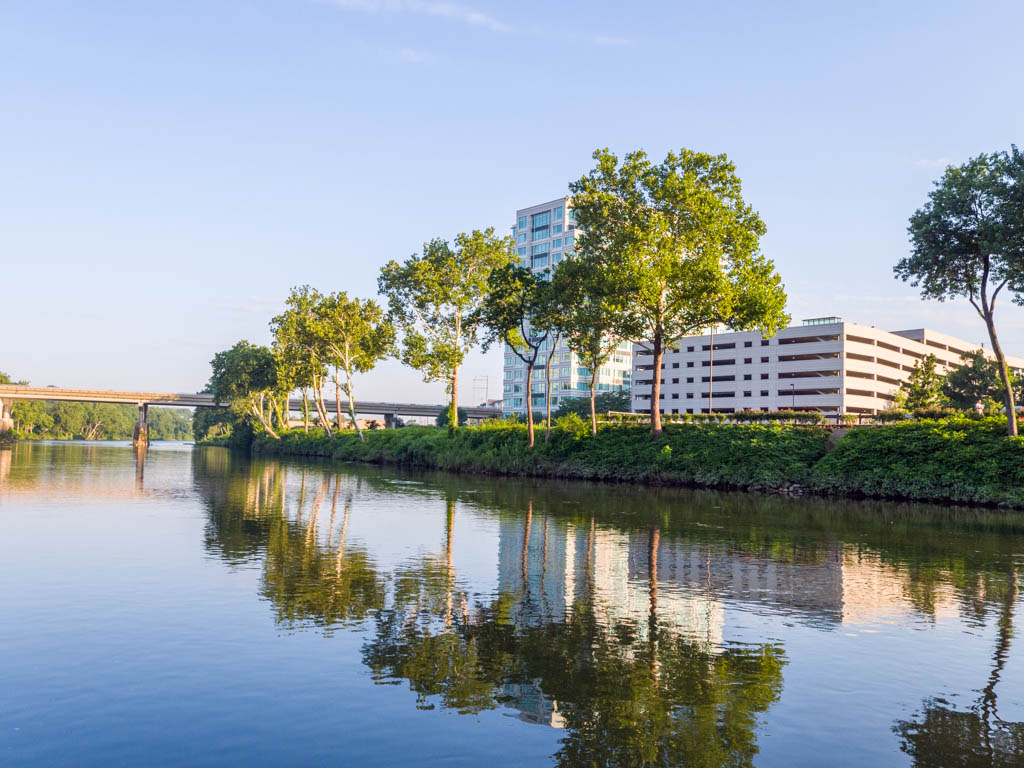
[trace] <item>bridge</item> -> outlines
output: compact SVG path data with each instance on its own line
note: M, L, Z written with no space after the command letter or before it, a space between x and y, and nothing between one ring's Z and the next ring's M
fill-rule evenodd
M135 431L135 442L146 441L148 432L146 421L149 406L201 408L223 407L211 394L105 390L11 385L0 385L0 433L14 427L10 409L14 400L66 401L136 405L140 412ZM382 416L386 427L394 426L395 417L402 416L435 418L448 408L448 404L434 405L365 401L355 401L356 414ZM469 420L482 420L501 416L500 409L485 407L463 408ZM302 398L289 398L289 412L301 412L303 405ZM332 400L325 400L328 413L336 412L337 404ZM348 404L342 403L342 410L347 414Z

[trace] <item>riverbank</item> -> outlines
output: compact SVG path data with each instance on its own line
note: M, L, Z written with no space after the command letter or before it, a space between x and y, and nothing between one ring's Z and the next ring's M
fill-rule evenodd
M319 431L291 431L278 440L257 436L252 451L261 456L302 456L496 475L567 478L749 490L911 500L1024 508L1024 438L1007 438L1002 430L1005 423L998 419L924 420L850 430L829 448L829 432L823 428L772 424L666 425L661 441L651 441L648 429L638 426L607 426L594 437L574 430L554 429L548 443L540 430L534 451L527 451L525 426L503 422L459 429L454 433L428 426L368 432L365 443L348 431L329 439Z

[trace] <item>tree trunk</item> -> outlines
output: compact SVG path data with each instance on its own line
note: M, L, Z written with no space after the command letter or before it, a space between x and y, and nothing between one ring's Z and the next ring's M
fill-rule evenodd
M251 411L264 428L268 435L269 435L274 439L280 439L279 435L274 431L271 425L267 421L263 412L262 401L258 405L253 395L250 395L250 401Z
M338 370L336 367L333 382L334 380L335 390L336 420L337 428L339 432L342 430L342 413L341 398L342 390Z
M312 385L314 397L314 403L323 428L329 439L333 434L323 398L323 379L318 380L314 380Z
M551 366L560 337L556 335L546 362L547 367L546 374L546 427L545 442L550 441L551 429Z
M345 390L348 397L348 407L349 415L355 430L361 442L365 442L365 437L360 427L356 418L355 402L354 397L351 376L346 373L347 379Z
M458 428L458 408L457 404L458 400L458 370L456 366L453 371L450 388L451 390L451 400L449 406L449 423L448 427L450 432Z
M309 428L309 414L308 391L306 387L302 387L302 391L303 411L302 409L303 419L303 426L304 432L308 434Z
M663 349L662 338L660 332L654 335L652 351L654 366L652 385L651 414L651 424L652 436L655 440L660 437L662 432L660 401L661 389L661 367L663 355Z
M999 372L1003 388L1003 398L1007 414L1007 431L1009 436L1017 436L1018 430L1014 394L1008 371L1005 355L998 340L991 307L984 314L984 318L992 346L999 368Z
M525 389L527 412L528 442L528 449L534 448L534 422L532 406L532 386L533 372L535 364L535 357L528 363Z
M596 409L596 386L597 370L595 367L592 371L590 385L590 401L591 421L592 435L596 436L597 432Z

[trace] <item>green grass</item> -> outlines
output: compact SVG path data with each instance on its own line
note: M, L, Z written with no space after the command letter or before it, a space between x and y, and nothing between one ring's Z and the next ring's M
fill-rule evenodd
M1010 438L1005 435L1006 421L1000 417L979 420L960 417L935 420L915 420L878 427L852 430L840 440L834 450L814 465L808 487L821 493L980 504L1001 504L1024 508L1024 437Z
M483 474L580 479L772 491L796 484L821 494L1024 507L1024 438L1007 438L1002 419L950 419L910 421L851 430L828 452L828 432L820 427L779 424L668 424L660 441L652 441L646 425L606 425L594 437L570 422L554 429L549 443L540 428L533 452L526 449L526 426L503 421L461 428L454 433L433 427L416 427L368 432L364 444L350 431L329 439L319 430L293 430L277 441L259 435L252 446L258 455L306 456Z
M363 444L354 433L343 433L330 440L319 431L304 432L292 430L279 441L258 437L253 450L260 455L297 455L418 467L461 472L757 489L775 489L791 483L806 483L811 465L826 452L827 432L819 428L772 425L667 425L659 442L652 441L647 427L626 425L603 427L596 437L571 429L554 428L549 443L540 429L533 452L526 449L526 426L503 422L459 429L453 434L435 427L415 427L369 432Z

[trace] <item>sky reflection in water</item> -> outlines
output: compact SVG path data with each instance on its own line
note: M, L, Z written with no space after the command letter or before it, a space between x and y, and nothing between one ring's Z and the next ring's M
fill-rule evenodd
M140 463L127 445L47 443L0 450L0 673L0 762L13 765L224 764L701 765L1021 765L1024 751L1024 668L1014 638L1024 525L1018 516L921 506L765 498L749 495L405 473L381 468L252 461L222 450L155 444Z

